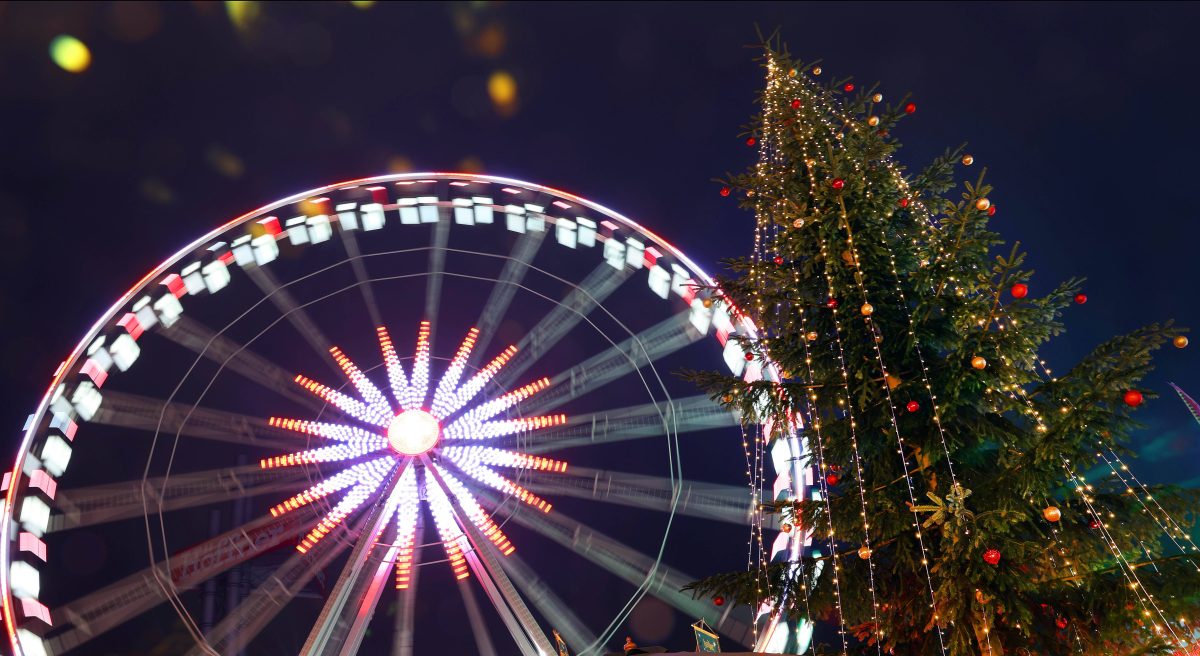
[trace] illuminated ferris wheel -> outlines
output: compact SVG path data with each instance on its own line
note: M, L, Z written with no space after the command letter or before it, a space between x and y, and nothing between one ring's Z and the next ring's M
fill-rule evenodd
M656 627L702 618L733 642L764 649L797 648L808 629L779 621L772 610L724 607L679 591L716 558L747 556L747 527L762 526L776 559L795 558L809 540L801 531L782 532L754 509L761 500L803 498L807 489L800 439L777 439L770 446L774 485L753 494L746 484L747 451L735 417L673 374L679 369L725 368L750 380L776 377L773 367L747 357L735 336L753 336L755 328L706 296L711 279L674 247L620 214L565 192L508 179L466 174L411 174L352 181L293 196L237 218L171 256L119 299L63 362L26 426L16 464L4 477L1 601L12 649L25 656L112 653L263 654L557 653L556 634L577 654L602 653L654 598Z

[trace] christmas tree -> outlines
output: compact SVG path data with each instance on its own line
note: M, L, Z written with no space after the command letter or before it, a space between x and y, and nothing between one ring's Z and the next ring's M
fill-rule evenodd
M894 158L901 145L892 131L918 108L906 98L890 103L874 89L835 79L771 43L762 49L767 84L745 139L760 155L749 171L723 181L722 195L737 198L757 219L753 254L731 262L713 297L731 312L751 317L761 331L742 348L776 376L734 377L714 372L688 372L688 376L759 429L757 447L797 432L807 442L806 462L818 492L806 499L760 498L761 507L809 543L800 562L770 562L766 553L750 571L714 575L689 586L693 593L760 607L765 601L792 618L811 620L826 628L819 648L828 653L945 654L1133 654L1166 652L1191 643L1200 611L1200 552L1189 533L1198 495L1191 491L1143 484L1125 464L1135 408L1154 395L1137 384L1151 369L1151 353L1163 345L1187 346L1180 327L1156 324L1107 341L1067 372L1052 373L1038 353L1047 341L1062 334L1064 312L1086 300L1076 279L1047 290L1025 266L1019 243L1009 247L991 227L998 210L982 171L959 185L954 176L976 163L963 148L948 151L920 173L910 175Z

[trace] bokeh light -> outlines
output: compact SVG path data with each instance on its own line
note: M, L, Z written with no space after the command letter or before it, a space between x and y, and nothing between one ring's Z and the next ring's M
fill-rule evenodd
M365 10L370 8L376 4L376 0L351 0L350 4L359 9Z
M489 77L487 85L488 93L497 112L503 116L508 116L516 112L518 91L516 80L506 71L500 70L495 72Z
M228 17L235 28L240 31L246 31L255 23L260 16L262 11L261 3L247 0L226 0L225 6Z
M50 57L60 68L73 73L81 73L89 67L91 62L91 53L87 46L80 40L70 35L59 35L53 39L50 45Z
M233 179L241 177L245 170L244 162L236 155L220 144L212 144L206 149L205 156L208 163L215 171L226 177Z

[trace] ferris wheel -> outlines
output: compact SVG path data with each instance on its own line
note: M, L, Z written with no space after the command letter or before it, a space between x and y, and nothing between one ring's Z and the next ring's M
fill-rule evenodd
M737 336L754 337L754 327L707 294L712 280L679 250L636 223L591 201L539 185L483 175L424 173L378 177L333 185L283 199L231 221L168 258L116 301L58 368L44 397L26 422L16 463L3 479L0 600L12 650L23 656L114 653L257 654L557 654L559 635L575 654L601 654L653 598L660 608L655 625L703 619L731 641L766 651L806 643L808 627L781 621L771 608L732 608L679 591L715 559L746 557L748 526L761 525L776 558L795 560L810 538L757 512L759 502L811 496L799 437L772 441L773 485L754 492L746 485L747 453L737 418L674 374L680 369L724 368L749 380L778 378L773 366L746 355Z

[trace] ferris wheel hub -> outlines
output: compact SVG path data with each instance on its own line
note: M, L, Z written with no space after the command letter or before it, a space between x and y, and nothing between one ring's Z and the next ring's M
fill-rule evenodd
M394 451L407 456L417 456L427 453L435 447L440 439L441 429L440 424L434 416L422 410L408 410L400 413L393 418L388 426L387 435L389 445Z

